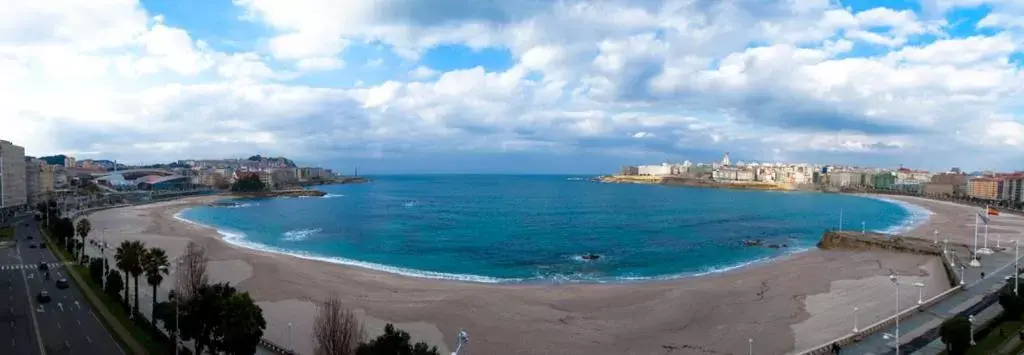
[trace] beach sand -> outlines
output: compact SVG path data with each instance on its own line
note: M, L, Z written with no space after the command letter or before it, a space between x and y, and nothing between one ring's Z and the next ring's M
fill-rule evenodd
M379 334L387 321L411 333L414 339L437 345L446 355L460 328L467 328L471 341L462 354L668 354L746 353L750 338L758 354L784 354L826 342L853 330L853 306L859 307L858 316L861 327L895 313L894 285L885 277L892 271L904 276L908 284L921 280L925 299L949 288L944 269L935 257L884 252L807 251L774 261L714 275L641 283L566 285L501 285L422 279L237 247L222 240L216 231L175 219L173 214L189 206L206 203L218 197L202 197L95 212L91 217L94 233L91 238L104 238L110 246L132 238L167 250L170 258L178 257L190 239L204 245L210 254L210 281L227 281L250 293L263 309L268 323L265 337L284 346L290 340L300 354L312 354L312 324L315 313L314 302L336 291L365 323L368 336ZM906 234L931 237L933 228L956 236L973 229L963 224L971 215L970 208L928 200L900 198L935 212L930 221ZM911 285L908 292L901 292L901 305L911 305L919 297Z

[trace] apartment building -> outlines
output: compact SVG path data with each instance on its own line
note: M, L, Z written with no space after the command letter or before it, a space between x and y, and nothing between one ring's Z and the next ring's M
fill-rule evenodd
M989 177L976 177L968 180L968 196L975 198L987 200L997 200L1000 194L1000 186L1001 179Z
M8 141L0 140L0 208L20 207L27 204L27 188L25 180L26 176L25 167L24 147L15 145Z

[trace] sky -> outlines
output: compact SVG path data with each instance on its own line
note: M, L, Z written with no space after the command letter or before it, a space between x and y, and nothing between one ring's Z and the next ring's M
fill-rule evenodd
M65 154L137 164L192 158L246 157L255 154L290 157L300 163L371 173L607 173L622 165L683 161L717 161L727 151L734 161L804 162L944 170L954 166L969 170L1024 170L1024 75L1024 2L1013 0L780 0L776 1L636 0L68 0L10 2L0 15L0 138L25 146L27 155Z

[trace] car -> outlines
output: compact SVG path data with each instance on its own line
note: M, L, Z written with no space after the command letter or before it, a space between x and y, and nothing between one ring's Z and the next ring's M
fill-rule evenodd
M33 236L31 235L29 235L25 238L28 240L33 240Z
M46 303L50 301L51 299L47 291L43 290L37 294L37 301L40 303Z
M56 287L59 289L66 289L69 287L68 280L65 278L61 278L56 281Z
M38 266L38 269L42 271L47 271L49 270L49 266L44 262L40 262Z
M45 243L40 243L38 248L45 249L47 248L47 244Z
M34 243L30 243L29 246L29 248L35 248L38 246Z

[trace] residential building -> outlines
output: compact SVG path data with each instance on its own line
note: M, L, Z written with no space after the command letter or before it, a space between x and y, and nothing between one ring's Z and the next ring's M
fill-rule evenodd
M39 202L44 201L48 195L54 191L53 178L53 167L49 165L43 160L26 158L25 172L26 192L27 201L29 205L34 205Z
M975 198L986 200L995 200L999 197L1000 191L1000 183L1001 179L990 177L976 177L968 180L968 196Z
M718 181L733 182L731 181L740 182L748 182L755 181L755 174L754 170L744 168L724 166L714 170L712 176L713 180Z
M8 141L0 140L0 208L14 208L23 206L27 204L27 188L25 180L26 176L25 167L24 147L15 145Z
M627 176L634 176L639 175L639 169L635 166L622 166L620 170L620 175ZM307 168L300 168L299 180L307 180L308 178L301 173Z
M274 181L273 174L270 172L266 171L262 171L258 173L260 181L262 182L267 189L273 189L275 185L274 186Z
M64 166L67 168L73 168L77 167L76 163L76 159L74 157L66 156L64 160Z
M275 169L271 171L272 179L275 184L278 184L274 187L279 187L288 184L293 183L297 181L297 177L295 173L295 169L287 168L281 168L279 169Z
M874 175L872 184L874 188L884 190L891 190L895 188L897 176L895 172L882 172Z

